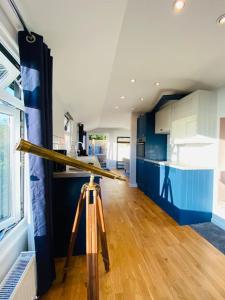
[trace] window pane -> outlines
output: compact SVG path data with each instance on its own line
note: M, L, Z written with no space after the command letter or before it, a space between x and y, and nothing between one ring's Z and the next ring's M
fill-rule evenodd
M6 114L0 113L0 222L9 217L10 215L10 118L11 117Z
M5 91L9 94L21 100L22 98L22 90L21 90L19 82L15 80L15 81L12 82L9 86L5 88Z

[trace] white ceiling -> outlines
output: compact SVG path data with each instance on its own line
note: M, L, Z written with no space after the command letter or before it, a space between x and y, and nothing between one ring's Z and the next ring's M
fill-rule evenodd
M117 127L128 128L131 109L138 111L148 111L156 102L163 91L190 91L200 88L212 89L225 85L225 26L219 26L216 22L217 17L225 12L225 0L186 0L187 4L184 11L180 15L175 15L172 9L173 0L29 0L21 0L17 3L31 30L43 35L52 51L54 58L54 99L66 104L76 121L83 122L87 130L99 127ZM160 88L153 85L157 80L161 83ZM130 81L131 77L137 79L133 85ZM120 99L121 95L127 96L125 100ZM144 101L139 101L142 96ZM114 108L119 105L119 109Z

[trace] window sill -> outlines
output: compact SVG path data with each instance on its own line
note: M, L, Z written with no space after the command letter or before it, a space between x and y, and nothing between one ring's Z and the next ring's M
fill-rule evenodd
M27 228L28 228L26 219L23 219L18 225L11 229L0 243L0 267L1 265L0 272L0 283L4 277L11 267L22 250L23 251L27 249Z

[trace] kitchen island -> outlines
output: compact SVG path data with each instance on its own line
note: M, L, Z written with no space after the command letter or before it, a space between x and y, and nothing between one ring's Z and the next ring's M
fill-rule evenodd
M182 164L170 162L162 162L145 159L137 158L137 182L139 187L146 195L163 209L181 225L198 223L211 221L212 216L213 188L213 175L214 171L212 167L190 166Z
M75 213L82 186L89 181L90 176L90 172L80 170L75 168L67 167L67 170L64 172L57 172L53 173L53 226L54 248L54 257L64 257L67 255L67 251ZM80 255L85 254L86 248L86 222L85 205L84 207L81 219L76 242L74 251L73 255ZM101 167L96 157L78 157L78 159L84 162L89 163L97 167ZM100 182L100 176L96 175L95 178L95 182L98 183Z

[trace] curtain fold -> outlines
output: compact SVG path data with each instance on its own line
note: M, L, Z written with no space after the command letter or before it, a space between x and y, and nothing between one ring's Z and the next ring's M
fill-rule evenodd
M30 42L27 38L27 33L21 30L18 35L20 58L21 73L25 107L28 139L31 142L52 150L53 133L52 124L52 74L53 60L50 54L50 50L44 42L42 36L32 33L35 37L35 42ZM53 250L52 203L52 163L34 155L29 155L30 181L30 191L32 206L34 229L34 239L36 255L37 269L38 296L43 295L49 288L55 277L55 272Z

